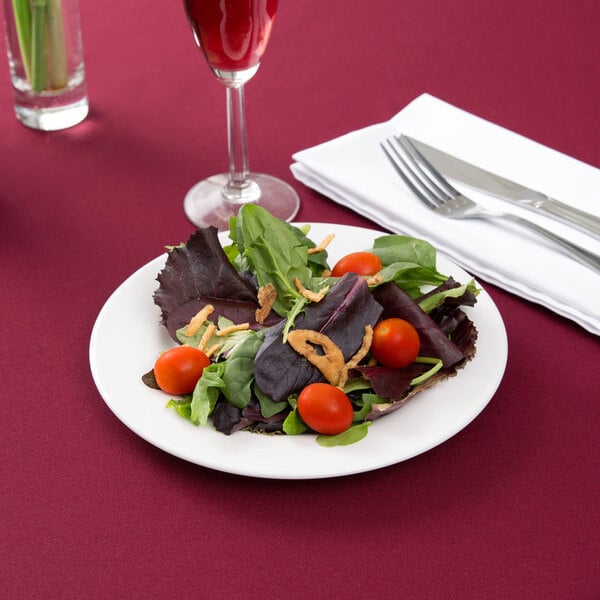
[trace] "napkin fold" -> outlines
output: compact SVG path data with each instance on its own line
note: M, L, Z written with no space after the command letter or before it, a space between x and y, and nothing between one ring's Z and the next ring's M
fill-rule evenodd
M473 275L547 308L574 321L590 332L600 336L600 274L564 254L561 249L537 235L507 222L476 219L455 220L435 214L421 203L400 178L381 149L380 142L391 135L403 133L487 170L548 194L566 203L600 216L600 170L457 108L428 94L424 94L409 104L389 121L370 126L294 154L291 171L299 181L393 232L419 237L432 243L436 248ZM466 195L486 206L521 215L600 255L600 240L561 223L462 186Z

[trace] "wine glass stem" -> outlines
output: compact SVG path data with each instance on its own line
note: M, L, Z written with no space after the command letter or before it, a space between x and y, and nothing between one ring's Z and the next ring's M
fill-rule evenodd
M242 202L255 201L260 193L255 189L251 190L251 183L248 178L249 172L245 109L244 84L226 86L227 98L227 116L229 160L229 180L226 188L223 192L227 199L234 202Z

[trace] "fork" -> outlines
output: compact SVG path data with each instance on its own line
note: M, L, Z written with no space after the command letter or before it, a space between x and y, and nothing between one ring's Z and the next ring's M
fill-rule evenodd
M446 217L457 219L479 218L484 219L504 219L529 229L559 245L574 259L600 272L600 256L577 245L529 220L511 213L493 211L481 206L454 188L413 145L404 135L387 138L381 147L397 171L408 186L423 203L435 212Z

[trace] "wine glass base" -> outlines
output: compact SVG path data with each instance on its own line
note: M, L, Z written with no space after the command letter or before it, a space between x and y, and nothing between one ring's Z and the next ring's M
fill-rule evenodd
M290 221L296 216L300 205L300 200L294 189L285 182L270 175L251 173L248 178L256 185L252 185L251 189L255 190L257 185L260 193L257 199L245 197L243 190L237 201L226 198L223 191L229 180L228 174L222 174L210 177L194 185L185 196L184 203L184 212L192 224L199 228L210 226L215 226L221 231L229 230L229 220L231 216L236 216L243 205L251 203L261 206L280 219Z

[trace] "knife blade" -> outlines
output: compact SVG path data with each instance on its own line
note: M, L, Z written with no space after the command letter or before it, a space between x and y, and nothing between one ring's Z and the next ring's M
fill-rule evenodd
M406 136L425 157L445 176L471 187L500 199L511 202L567 224L595 237L600 236L600 218L559 201L541 192L534 190L473 165L413 138Z

